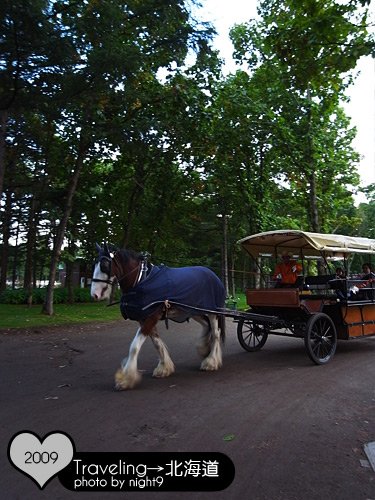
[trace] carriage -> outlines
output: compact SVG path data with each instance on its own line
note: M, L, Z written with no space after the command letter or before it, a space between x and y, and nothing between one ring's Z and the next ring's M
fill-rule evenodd
M334 355L338 339L346 340L353 338L375 335L375 283L372 278L366 282L355 276L343 279L336 279L333 270L336 262L342 262L349 273L353 255L375 256L375 240L336 235L328 235L290 230L281 230L251 235L239 241L244 250L251 256L258 267L256 286L246 289L248 311L241 311L225 308L225 291L222 283L213 271L201 266L170 268L166 266L155 266L148 261L146 256L126 249L111 251L106 243L103 248L97 245L98 257L94 269L90 294L96 300L108 299L116 277L122 292L120 309L124 318L138 321L139 327L130 347L128 356L124 358L115 378L115 387L119 390L130 389L139 383L141 375L137 367L138 356L145 339L150 338L159 354L159 361L152 375L158 378L170 376L176 369L166 346L158 334L157 323L161 320L183 322L191 318L200 324L202 329L198 351L202 359L200 369L206 371L218 370L222 364L222 346L225 336L225 319L231 317L237 324L237 336L242 347L249 352L261 350L270 334L301 338L312 361L319 365L327 363ZM266 271L270 269L270 263L283 251L289 252L302 263L302 272L294 284L285 288L276 287Z
M332 234L323 234L291 230L279 230L255 234L242 239L238 242L258 266L257 286L246 289L246 297L249 310L234 316L237 326L238 340L244 349L251 352L260 350L266 342L269 334L299 338L303 339L308 355L313 362L319 365L325 364L334 356L338 340L345 340L375 335L375 282L371 279L364 281L360 276L350 275L350 266L356 254L371 261L375 254L375 240ZM288 252L302 264L302 272L294 286L277 287L267 273L271 263L283 252ZM346 278L336 278L334 271L339 262L347 270Z

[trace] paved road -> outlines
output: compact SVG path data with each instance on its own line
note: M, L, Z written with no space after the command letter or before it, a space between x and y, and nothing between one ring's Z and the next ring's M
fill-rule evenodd
M132 500L157 499L192 499L311 500L328 498L343 500L375 500L375 472L360 462L366 458L363 449L364 444L375 440L375 338L340 343L335 358L325 367L312 365L300 340L270 337L262 351L253 354L243 351L236 338L234 324L229 320L223 367L219 372L205 373L198 370L200 361L195 350L196 336L193 323L181 325L171 323L169 330L163 335L178 371L168 379L154 379L151 375L157 359L152 342L146 342L141 352L139 368L143 371L143 381L137 389L124 392L113 392L113 376L133 337L136 324L122 320L111 324L14 333L0 332L1 445L0 464L0 497L8 500L21 499L127 498ZM198 452L208 451L225 453L234 462L236 473L234 481L225 491L212 493L194 492L169 493L137 492L117 493L69 492L55 478L40 492L31 480L10 466L5 451L12 436L23 430L30 430L41 436L56 430L64 431L74 439L77 451L92 452Z

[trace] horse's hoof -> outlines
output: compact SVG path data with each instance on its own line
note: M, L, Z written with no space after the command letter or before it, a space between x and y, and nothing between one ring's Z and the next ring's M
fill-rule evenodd
M200 369L200 370L205 371L215 371L219 369L222 365L222 363L221 362L212 360L204 359L201 364Z
M115 377L115 390L119 391L131 389L135 387L136 385L140 383L141 379L141 374L138 372L129 376L129 373L125 373L122 369L120 369L116 372Z
M175 370L174 366L173 364L169 366L161 365L162 366L158 365L154 370L153 373L153 377L156 378L165 378L171 375Z

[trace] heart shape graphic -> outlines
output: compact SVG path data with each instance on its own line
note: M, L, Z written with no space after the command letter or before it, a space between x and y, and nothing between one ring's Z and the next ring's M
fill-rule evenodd
M60 431L47 434L42 441L36 434L30 431L24 431L14 435L9 444L8 451L8 457L13 466L32 479L38 485L40 489L43 489L47 483L72 461L74 453L74 444L71 438L66 434Z

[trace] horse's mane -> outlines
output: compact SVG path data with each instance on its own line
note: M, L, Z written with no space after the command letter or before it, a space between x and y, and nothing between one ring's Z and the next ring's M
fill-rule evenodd
M116 251L116 257L120 257L120 261L121 260L126 263L130 260L135 260L139 262L142 258L142 254L131 249L120 249Z

